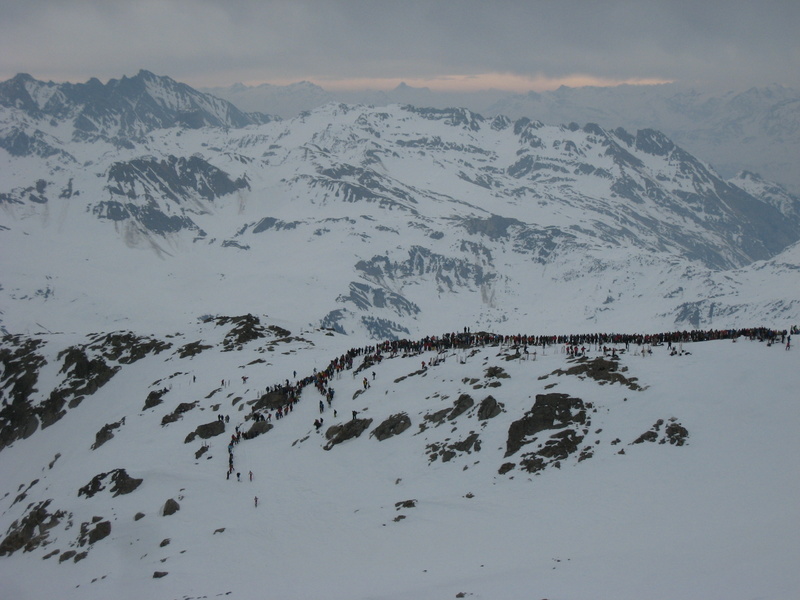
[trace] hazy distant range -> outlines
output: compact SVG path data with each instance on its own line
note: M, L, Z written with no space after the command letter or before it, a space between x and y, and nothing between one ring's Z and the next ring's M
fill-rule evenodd
M527 117L547 124L596 123L607 129L623 127L629 130L652 128L664 132L677 143L710 164L724 177L731 177L742 171L756 172L767 180L781 185L793 194L800 194L800 171L797 158L800 154L800 90L774 85L741 91L709 92L674 84L604 87L561 88L550 92L517 94L496 90L462 93L439 92L401 84L390 91L332 92L306 81L283 86L267 84L256 86L235 85L223 88L206 88L202 90L232 102L243 111L260 112L286 118L331 102L380 106L396 103L435 108L464 107L487 117L501 115L513 118Z

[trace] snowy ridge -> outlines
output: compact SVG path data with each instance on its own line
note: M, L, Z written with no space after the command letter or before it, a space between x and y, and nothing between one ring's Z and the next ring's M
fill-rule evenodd
M118 332L85 337L61 334L3 339L2 389L10 406L3 406L0 479L7 483L0 505L0 593L13 598L210 597L444 598L594 597L637 598L786 598L800 589L793 560L800 548L789 524L797 521L797 420L795 352L765 341L759 329L737 339L638 345L639 337L576 341L586 356L571 358L562 342L526 346L514 337L472 334L473 343L437 346L450 334L381 347L352 347L351 340L325 330L291 332L289 323L248 316L215 319L167 336ZM307 381L286 416L285 382ZM228 476L230 438L238 430L250 434L230 446L234 471ZM320 388L336 390L329 404L313 381L325 372ZM24 436L8 441L10 426Z

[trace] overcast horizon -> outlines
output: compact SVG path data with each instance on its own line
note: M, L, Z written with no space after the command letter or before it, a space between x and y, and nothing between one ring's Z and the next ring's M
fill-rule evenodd
M508 0L490 4L476 0L386 2L382 0L306 0L257 2L252 0L145 0L136 3L89 0L1 0L0 11L0 79L6 80L23 71L40 80L84 82L94 76L103 81L134 75L142 68L199 87L224 87L235 83L284 85L307 80L329 90L393 89L400 83L446 92L467 92L493 88L513 92L542 91L559 87L671 82L720 89L737 89L774 84L800 88L800 48L795 33L800 20L800 3L711 0L702 4L681 0L665 0L646 3L620 0L590 3L571 0L552 2Z

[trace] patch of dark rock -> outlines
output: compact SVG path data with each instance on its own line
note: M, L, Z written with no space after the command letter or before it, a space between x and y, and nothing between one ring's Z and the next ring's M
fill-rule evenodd
M96 434L94 443L91 447L92 450L95 450L114 437L114 431L122 426L122 419L120 421L104 425Z
M412 508L416 507L418 501L415 499L411 499L403 501L401 501L394 504L397 511L403 508Z
M641 391L642 389L637 382L637 378L628 378L623 375L618 368L619 366L617 361L598 356L592 359L586 357L582 357L576 360L575 365L566 370L558 369L551 374L556 375L574 375L580 378L590 378L595 380L602 384L609 383L618 383L626 386L630 389L636 391ZM540 377L540 379L545 378L548 376Z
M59 562L61 563L69 559L74 557L77 553L77 552L73 550L69 550L61 554L59 558Z
M198 459L206 453L209 449L210 448L206 445L202 445L195 453L195 458Z
M502 475L506 473L515 468L516 464L511 462L506 462L508 463L504 463L498 470L498 474Z
M578 457L578 462L582 462L582 461L590 458L593 457L594 453L593 452L590 448L585 448L587 449L582 450Z
M10 404L19 403L26 403L31 393L37 391L35 387L38 381L38 375L41 368L47 363L44 357L35 351L44 344L43 340L32 338L27 338L20 335L4 335L0 347L0 363L1 367L0 376L4 392L11 401Z
M161 422L162 426L172 423L176 421L181 418L183 414L193 409L198 405L198 401L188 403L180 403L173 412L163 417Z
M65 390L75 395L91 395L111 379L121 368L120 366L110 366L99 356L91 359L87 356L85 348L74 346L62 351L57 355L59 360L63 359L63 364L60 373L68 374L69 378L65 382ZM72 384L67 387L67 383Z
M47 509L53 499L49 499L40 502L34 506L29 507L27 514L20 520L15 520L8 529L6 537L0 543L0 556L8 556L21 549L25 552L30 552L47 541L49 530L58 525L67 513L61 510L51 513Z
M651 430L644 433L634 440L631 444L638 444L646 442L656 442L658 439L658 435L657 431Z
M19 439L26 439L36 431L39 425L37 410L30 405L30 395L35 392L40 369L47 364L45 358L36 351L44 342L38 339L28 338L18 335L3 335L0 347L0 386L6 399L0 411L0 450Z
M217 317L215 320L216 325L221 326L233 324L232 329L226 334L222 344L224 351L241 350L246 343L267 337L266 329L261 323L259 317L249 314L241 316L233 317Z
M76 563L84 559L88 556L88 552L84 551L76 554L73 559L73 562Z
M535 453L542 457L554 460L561 460L565 459L571 454L577 451L580 444L585 438L572 429L565 429L552 435L549 440L544 443L543 447Z
M273 424L269 423L265 421L255 421L252 425L247 432L244 433L245 439L251 439L268 432L273 428Z
M214 347L210 345L202 344L199 340L194 342L188 343L178 349L177 354L181 359L194 357L203 351Z
M92 544L103 539L109 535L111 531L111 525L110 521L105 521L99 520L91 523L82 523L80 527L80 534L78 541L79 545L83 547L87 543ZM100 519L100 517L96 517L96 519Z
M225 530L225 528L219 528L215 530L213 534L216 535L218 533L223 533Z
M52 469L57 460L59 459L61 455L60 453L56 453L53 460L48 464L48 468L51 469Z
M453 408L447 415L447 420L453 420L466 411L474 405L474 400L467 394L462 394L454 403Z
M440 458L442 462L448 462L454 458L460 453L470 453L473 451L480 451L481 445L478 434L472 432L468 437L463 440L449 444L443 442L439 443L433 443L426 446L428 453L429 462L432 462Z
M453 410L450 408L446 408L435 412L427 414L423 417L425 421L433 423L437 425L441 424L447 416Z
M399 434L407 430L411 425L411 421L406 413L399 413L390 416L369 433L371 437L375 437L379 441L383 441L391 437Z
M151 354L157 354L172 347L172 344L148 337L137 336L130 332L115 332L96 338L88 348L100 352L106 359L116 361L123 364L131 364Z
M111 472L112 485L110 489L112 493L112 497L129 494L137 489L144 479L138 478L134 478L128 475L125 469L117 469Z
M137 489L143 480L131 477L127 473L125 469L116 469L109 472L96 475L89 483L79 489L78 496L92 497L97 493L105 489L106 485L105 480L110 478L111 484L110 490L113 494L113 497L129 494Z
M141 512L137 512L134 517L134 521L136 521L140 520L145 517L145 514Z
M66 349L58 354L58 360L64 360L60 373L67 375L57 388L51 391L48 397L37 406L31 406L29 397L38 381L38 370L47 362L34 351L42 343L37 340L26 340L13 336L3 336L3 345L0 349L0 362L2 366L2 389L9 389L10 403L5 403L0 412L0 450L19 439L30 437L39 427L46 428L61 419L66 413L65 406L76 407L86 395L92 394L109 380L121 367L110 367L99 357L90 360L83 348L77 346ZM13 344L17 344L17 348L8 348Z
M570 425L587 425L587 417L583 400L558 393L537 394L533 407L520 419L510 424L507 441L505 457L510 456L516 452L524 445L531 442L531 437L540 432L552 429L562 429Z
M680 446L684 445L689 435L688 431L672 417L665 429L663 436L660 436L660 429L664 422L661 418L652 426L650 430L644 433L631 443L631 445L647 442L657 442L661 444L669 443L673 445Z
M404 515L398 515L392 520L395 522L399 522L402 520L406 519L406 516Z
M372 423L372 418L367 419L353 419L344 423L331 426L326 431L325 436L328 441L324 447L325 450L329 450L336 445L353 438L359 437Z
M477 413L478 420L487 420L498 416L502 411L503 405L490 395L480 402Z
M12 503L12 506L17 503L23 501L27 496L27 492L35 485L39 482L39 479L35 479L27 486L25 490L18 495Z
M291 401L291 397L287 388L281 388L266 393L255 400L248 402L253 411L265 411L276 410L288 406Z
M680 446L684 445L685 441L689 436L688 430L679 423L673 422L666 427L665 434L665 440L661 443L668 442L673 445Z
M279 338L286 338L292 335L290 331L275 325L271 325L266 328L273 333Z
M192 432L188 434L183 443L189 443L197 437L204 439L208 439L219 435L225 432L225 422L218 420L217 420L201 425L200 425Z
M161 541L160 546L162 548L170 544L171 543L171 539L169 538L165 538L165 539Z
M477 452L481 450L481 445L479 437L477 433L472 432L466 439L451 444L450 448L456 451L470 453L473 451Z
M162 578L168 575L168 572L162 571L155 571L152 577L155 578Z
M46 560L60 553L60 550L56 549L42 557L43 560Z
M147 397L144 405L143 410L147 410L154 407L158 405L163 401L163 396L169 391L166 387L158 390L154 390L149 393Z
M162 510L162 516L168 516L172 515L180 510L180 506L178 502L170 497L165 503Z
M501 367L494 366L488 367L485 371L485 377L490 378L508 378L510 377Z

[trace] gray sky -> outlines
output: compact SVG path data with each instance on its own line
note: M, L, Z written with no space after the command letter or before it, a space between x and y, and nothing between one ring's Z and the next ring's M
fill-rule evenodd
M507 0L388 0L0 0L0 81L24 71L41 80L83 82L93 76L105 80L135 74L143 68L198 87L229 85L236 82L284 84L308 79L328 89L368 88L389 89L401 81L434 89L551 89L563 83L568 85L671 81L735 90L772 83L800 88L800 0L746 2L738 0Z

